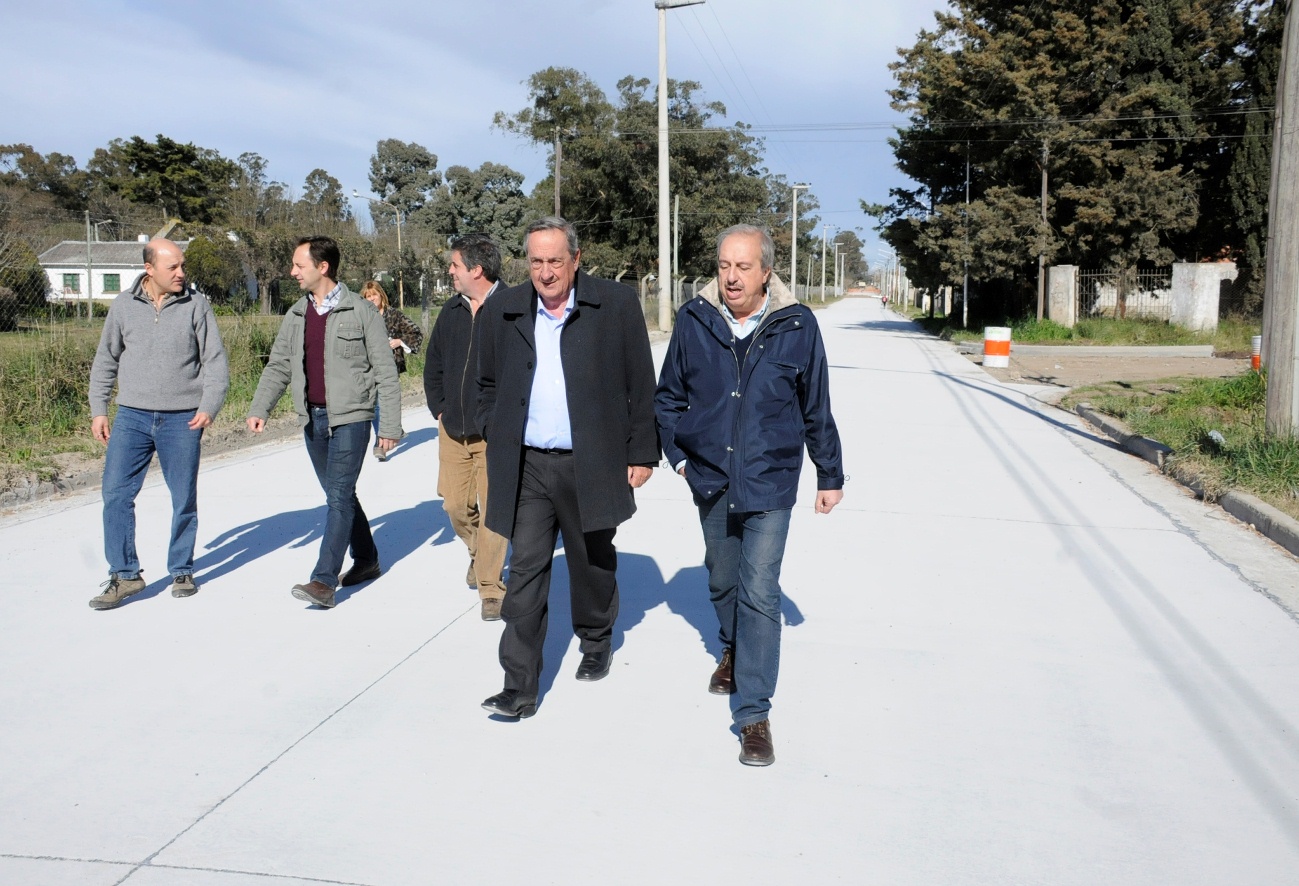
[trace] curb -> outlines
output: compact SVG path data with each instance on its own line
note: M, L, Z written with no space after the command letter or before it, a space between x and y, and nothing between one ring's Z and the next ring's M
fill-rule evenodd
M1177 346L1083 345L1040 345L1020 344L1012 341L1011 356L1061 356L1084 357L1107 356L1132 357L1136 356L1174 358L1211 358L1217 356L1212 345ZM958 351L964 354L982 354L983 342L955 341Z
M1240 490L1229 490L1220 496L1216 503L1224 510L1294 555L1299 557L1299 522L1253 495ZM1161 472L1190 489L1201 499L1205 499L1204 487L1198 481L1167 465L1166 458L1174 452L1171 448L1157 441L1134 434L1125 424L1116 418L1098 413L1086 403L1079 403L1074 410L1079 416L1111 438L1124 449L1156 466Z

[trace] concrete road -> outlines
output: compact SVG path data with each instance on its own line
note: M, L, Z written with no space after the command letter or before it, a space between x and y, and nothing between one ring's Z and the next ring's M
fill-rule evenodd
M539 715L514 724L494 721L477 705L502 685L495 653L500 624L483 623L463 580L467 559L435 496L436 439L426 412L408 411L409 440L388 464L367 463L359 486L388 572L323 612L289 596L313 565L324 504L299 440L207 461L201 479L200 594L176 600L166 591L166 490L154 480L139 498L140 548L150 586L141 597L109 613L87 608L103 572L99 497L93 493L28 508L0 520L0 884L173 886L662 883L1151 884L1293 883L1299 880L1299 645L1294 560L1085 430L863 298L819 313L833 367L833 394L850 476L843 505L827 517L813 514L810 471L791 529L781 682L772 717L778 762L767 770L740 766L726 701L705 692L717 649L697 523L683 481L661 469L639 496L640 511L618 534L622 604L612 676L595 684L577 683L561 555Z

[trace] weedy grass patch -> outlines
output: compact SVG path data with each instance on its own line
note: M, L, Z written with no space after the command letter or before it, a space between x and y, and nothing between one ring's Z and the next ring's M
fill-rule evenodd
M88 392L90 372L102 328L102 322L70 324L35 333L0 334L0 462L11 467L34 472L43 477L57 473L59 454L101 455L104 447L91 437ZM214 423L214 431L242 425L282 320L280 316L239 315L217 317L230 365L230 386L225 403ZM405 391L422 385L423 356L410 355L402 382ZM273 411L274 416L293 411L290 397L284 396Z
M1173 451L1167 467L1199 481L1211 501L1232 488L1244 489L1299 520L1299 439L1268 436L1265 425L1266 375L1251 372L1225 379L1170 379L1139 383L1117 383L1075 388L1060 403L1068 409L1081 402L1089 402L1093 408L1120 419L1136 433L1168 445Z

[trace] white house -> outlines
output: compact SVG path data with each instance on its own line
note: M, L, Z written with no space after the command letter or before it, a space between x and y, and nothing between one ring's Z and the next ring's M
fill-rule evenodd
M87 298L87 279L88 263L91 276L89 297L98 301L110 301L122 291L129 288L144 269L143 250L147 237L133 241L90 242L88 255L86 241L63 241L40 255L38 260L47 275L49 283L48 301L64 302L83 301ZM184 251L191 241L181 241L176 244Z

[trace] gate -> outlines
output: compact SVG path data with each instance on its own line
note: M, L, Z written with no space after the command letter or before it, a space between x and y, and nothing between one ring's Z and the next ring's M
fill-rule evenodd
M1124 268L1104 270L1079 270L1078 275L1078 318L1101 317L1124 319L1153 319L1169 321L1172 313L1171 268L1148 269Z

